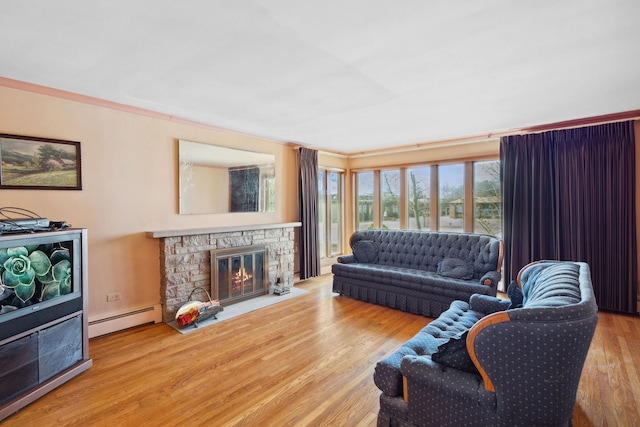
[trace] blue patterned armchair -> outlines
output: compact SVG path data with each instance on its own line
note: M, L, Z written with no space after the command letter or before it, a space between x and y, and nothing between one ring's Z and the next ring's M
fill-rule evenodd
M547 261L529 264L519 272L517 289L515 283L510 286L511 302L484 295L474 295L469 303L457 302L390 357L378 363L374 379L381 391L378 426L570 426L581 373L598 319L597 309L588 265L584 263Z

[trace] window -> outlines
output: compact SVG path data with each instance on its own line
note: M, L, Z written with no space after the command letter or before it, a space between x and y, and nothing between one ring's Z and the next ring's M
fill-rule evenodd
M464 229L464 164L454 164L452 165L444 165L438 167L439 191L439 230L449 232L462 232Z
M342 205L342 195L343 173L318 169L318 194L319 252L322 258L326 258L338 255L342 253L342 220L343 214Z
M326 203L326 171L318 169L318 235L319 253L321 257L326 257L327 249L327 226Z
M356 174L357 216L356 230L364 230L369 228L373 228L374 222L374 172L364 172Z
M430 178L431 168L427 166L422 167L412 168L407 170L408 204L408 223L407 228L411 230L429 230L431 226L430 215L430 193L431 189L430 182Z
M342 194L341 190L342 186L342 173L329 172L328 179L327 197L329 205L328 214L329 212L329 220L327 221L329 225L328 235L328 239L330 243L328 254L330 256L340 255L342 252L341 238L342 234Z
M386 170L381 172L380 176L381 196L381 228L392 229L400 229L400 170Z
M474 189L473 193L474 201L474 233L493 235L497 237L502 237L501 220L501 195L500 172L500 165L499 161L474 162Z
M377 228L420 230L437 230L447 232L470 232L501 237L501 201L500 164L499 160L491 160L440 165L412 165L406 168L358 172L354 173L357 217L355 226L357 230Z

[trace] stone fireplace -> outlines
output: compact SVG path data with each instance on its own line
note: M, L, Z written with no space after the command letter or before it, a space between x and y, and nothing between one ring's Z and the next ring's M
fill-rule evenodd
M293 286L295 228L302 224L290 223L229 227L219 227L190 230L178 230L147 232L148 237L159 239L161 284L160 288L163 322L167 323L173 320L179 307L187 301L193 291L193 298L204 302L207 297L205 293L193 289L202 288L211 294L212 299L220 299L223 306L224 292L231 294L227 304L267 293L279 277L286 286ZM236 278L226 276L226 287L221 296L219 289L217 298L213 294L212 284L219 279L221 268L218 259L224 258L225 254L228 265L246 269ZM245 274L249 263L253 270L251 284ZM262 277L256 278L255 268L259 264L257 275ZM265 255L261 256L255 254L261 251ZM212 259L216 259L216 264L212 265ZM235 252L245 252L240 255ZM232 274L228 268L227 273Z

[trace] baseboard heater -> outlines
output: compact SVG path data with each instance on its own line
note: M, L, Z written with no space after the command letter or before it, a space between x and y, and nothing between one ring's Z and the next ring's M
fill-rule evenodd
M92 338L148 323L157 323L162 322L161 304L157 304L152 306L138 309L94 320L88 320L89 338Z

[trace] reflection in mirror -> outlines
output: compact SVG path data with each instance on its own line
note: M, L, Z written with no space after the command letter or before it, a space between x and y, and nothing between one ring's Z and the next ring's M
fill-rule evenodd
M194 214L240 212L275 212L275 156L270 154L247 151L182 140L179 140L180 202L180 214Z

